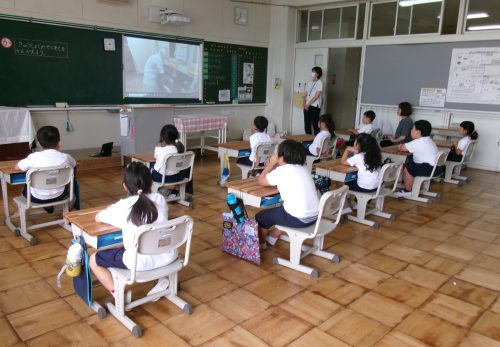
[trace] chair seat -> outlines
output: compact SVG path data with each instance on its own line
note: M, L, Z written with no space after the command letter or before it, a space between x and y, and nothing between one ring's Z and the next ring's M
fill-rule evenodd
M294 233L297 234L302 234L305 238L312 236L315 228L315 223L309 226L304 228L294 228L278 225L276 225L276 228L285 232L288 234ZM328 233L336 227L336 223L332 221L323 218L320 222L318 230L318 235L323 235Z
M162 277L164 277L172 273L180 271L183 267L183 263L178 259L172 263L168 265L158 268L146 271L136 271L136 282L142 283L152 281ZM129 281L131 276L131 271L127 269L113 268L108 268L112 273L122 277L125 281Z
M31 202L31 208L39 208L48 207L52 206L65 204L69 202L69 197L65 199L60 201L48 203L44 204ZM27 199L23 196L17 196L13 198L14 202L19 206L26 206L27 204Z

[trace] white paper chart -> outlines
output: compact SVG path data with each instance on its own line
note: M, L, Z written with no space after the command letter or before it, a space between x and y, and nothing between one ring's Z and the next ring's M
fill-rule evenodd
M500 47L483 47L477 48L453 49L451 62L446 100L447 102L466 103L489 104L500 104Z

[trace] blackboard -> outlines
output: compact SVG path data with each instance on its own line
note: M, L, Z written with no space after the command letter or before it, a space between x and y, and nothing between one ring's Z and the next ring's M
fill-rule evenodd
M447 88L453 48L488 47L500 47L500 41L471 41L469 42L455 42L424 44L367 46L366 51L362 93L361 102L367 104L395 105L406 100L415 106L419 105L420 92L421 88ZM499 105L456 103L445 102L445 108L452 109L486 111L498 111Z
M238 103L266 103L267 63L268 49L261 47L246 46L223 43L210 42L206 41L204 44L203 75L204 83L204 103L231 103L233 99L238 99L238 88L247 87L252 91L252 99L247 101L238 100ZM244 68L245 64L253 64L253 79L252 83L244 83L249 81L244 79ZM219 90L230 90L230 101L219 102Z

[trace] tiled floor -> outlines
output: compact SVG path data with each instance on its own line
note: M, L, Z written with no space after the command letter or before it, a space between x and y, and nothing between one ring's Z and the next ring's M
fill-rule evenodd
M190 264L182 273L180 295L195 307L190 317L164 299L135 309L130 313L143 329L144 337L137 339L110 315L101 322L72 291L69 278L63 277L63 288L57 288L55 277L63 263L71 237L70 233L58 227L37 231L38 245L31 247L22 239L13 235L6 227L0 225L0 346L7 346L285 346L435 346L442 347L465 346L500 346L500 174L469 169L465 172L473 179L463 187L433 183L432 188L444 196L429 206L406 201L387 200L387 208L398 215L395 221L380 221L382 226L376 230L351 222L343 222L326 240L327 247L342 257L340 264L309 256L304 262L321 270L318 280L271 263L274 255L286 256L288 245L282 242L263 253L263 264L259 267L220 252L220 214L227 209L224 201L225 190L216 185L218 164L214 153L196 161L194 173L195 188L194 210L187 210L175 204L170 206L170 217L188 213L196 220ZM122 197L120 168L97 171L82 171L79 177L85 207L106 205ZM100 286L93 293L99 301L109 296ZM134 288L134 293L145 293L151 285L141 285ZM249 208L250 215L257 211Z

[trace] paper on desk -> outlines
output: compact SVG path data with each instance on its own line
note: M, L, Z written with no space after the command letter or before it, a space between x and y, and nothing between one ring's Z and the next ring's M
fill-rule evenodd
M125 137L129 136L130 127L130 123L129 116L125 114L120 114L120 135Z

